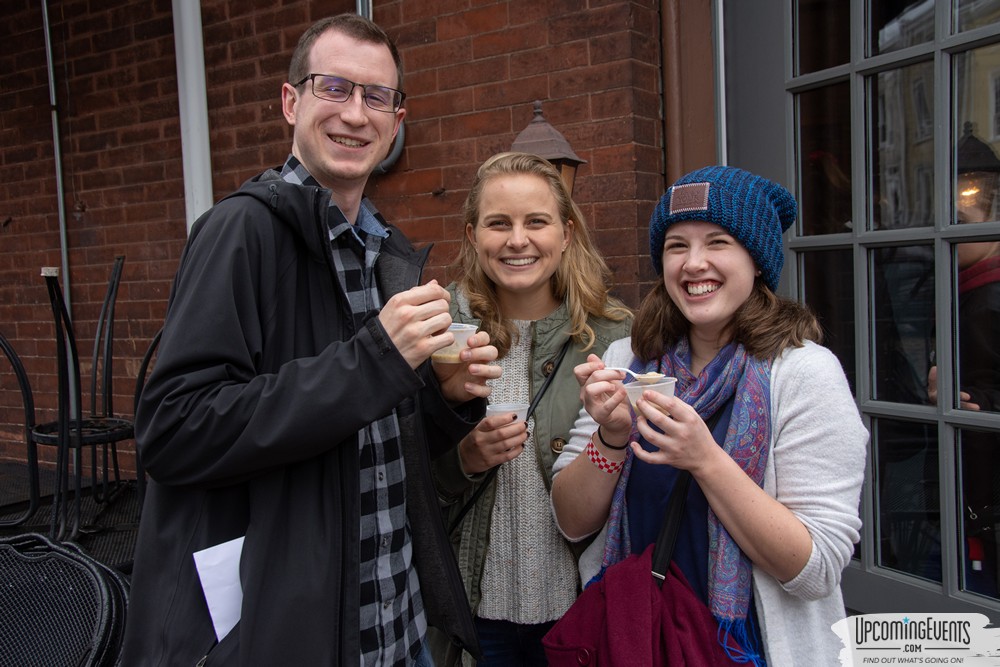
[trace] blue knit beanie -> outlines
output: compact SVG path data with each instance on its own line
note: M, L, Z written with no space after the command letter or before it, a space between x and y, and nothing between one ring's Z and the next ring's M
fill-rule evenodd
M738 168L725 166L710 166L688 173L676 181L661 198L651 217L649 233L651 258L657 274L662 275L662 254L667 228L677 222L692 220L706 221L721 226L746 248L760 270L765 283L772 291L776 291L783 264L782 233L790 227L796 219L797 205L793 196L781 185Z

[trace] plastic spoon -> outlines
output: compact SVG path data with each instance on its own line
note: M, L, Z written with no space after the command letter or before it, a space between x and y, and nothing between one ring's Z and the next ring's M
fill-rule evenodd
M657 372L637 373L627 368L619 367L606 367L606 369L620 371L632 376L633 379L644 384L651 384L656 382L665 377L665 375Z

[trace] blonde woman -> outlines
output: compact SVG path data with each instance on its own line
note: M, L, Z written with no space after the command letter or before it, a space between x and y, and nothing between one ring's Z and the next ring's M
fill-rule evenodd
M537 155L501 152L480 166L464 207L465 234L454 268L459 280L449 286L452 320L477 324L498 348L502 377L492 382L491 403L529 403L546 386L528 422L514 422L512 413L486 417L450 454L435 461L434 471L441 497L451 505L448 517L456 551L484 655L478 665L545 665L541 637L574 601L579 590L575 556L552 520L549 492L553 464L566 442L581 408L580 389L572 370L591 354L602 354L610 342L629 333L630 311L609 293L610 271L592 243L584 218L553 166ZM457 664L460 651L448 645L435 654L438 666ZM466 515L458 516L480 488L485 485Z

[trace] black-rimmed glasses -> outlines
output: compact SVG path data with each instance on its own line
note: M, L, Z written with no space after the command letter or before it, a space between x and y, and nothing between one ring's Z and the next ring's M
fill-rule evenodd
M374 110L389 113L393 113L399 110L406 95L401 91L388 87L370 84L361 84L333 75L312 73L293 85L297 87L312 79L312 92L318 98L335 102L345 102L350 99L355 87L360 87L363 92L362 96L367 106Z

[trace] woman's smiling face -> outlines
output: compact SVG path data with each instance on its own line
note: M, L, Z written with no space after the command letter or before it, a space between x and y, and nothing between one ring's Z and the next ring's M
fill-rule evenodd
M493 176L483 187L479 202L477 223L466 230L477 254L479 263L485 273L494 283L504 316L516 319L538 319L548 314L559 305L553 293L551 279L558 268L562 255L570 240L572 223L561 219L557 201L545 179L528 173Z
M752 258L746 248L720 226L702 221L686 221L672 224L667 231L662 253L664 285L670 298L690 323L693 332L702 336L716 338L723 336L732 321L737 310L751 294L758 271Z

